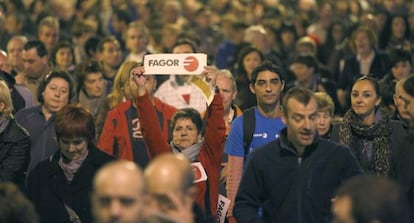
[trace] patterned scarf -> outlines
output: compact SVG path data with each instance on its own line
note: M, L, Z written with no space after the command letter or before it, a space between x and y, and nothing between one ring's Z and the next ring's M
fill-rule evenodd
M68 163L66 163L63 161L62 154L61 156L58 163L64 173L65 176L69 183L72 181L76 173L81 166L85 160L88 154L88 148L85 153L78 159L76 160L72 160Z
M361 163L363 157L362 150L365 148L361 148L358 144L358 140L367 140L372 141L374 172L378 175L388 176L390 168L390 159L391 155L390 142L390 122L388 117L384 115L380 110L376 111L374 124L367 126L362 124L355 113L350 109L344 116L344 120L339 130L339 139L340 143L347 145L354 154L359 162Z

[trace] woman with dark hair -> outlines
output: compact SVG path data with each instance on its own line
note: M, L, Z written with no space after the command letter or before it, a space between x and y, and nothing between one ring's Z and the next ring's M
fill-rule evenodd
M412 46L413 44L411 40L411 36L408 21L406 16L397 14L389 17L387 19L379 39L379 48L383 50L389 51L393 49L402 49L412 53Z
M151 157L164 153L182 153L192 162L197 173L195 183L197 191L193 196L197 204L202 207L207 215L216 215L217 209L219 190L220 171L225 139L225 124L223 118L223 105L222 98L217 89L213 100L207 109L205 115L206 121L204 122L199 112L192 108L186 108L178 110L174 115L171 121L170 128L170 132L172 136L170 143L163 135L160 128L154 128L158 123L157 112L152 104L146 88L146 84L147 78L143 75L144 71L143 67L139 67L134 70L134 78L138 87L137 108L139 117L141 117L141 129ZM207 66L203 74L210 83L210 87L214 90L217 72L217 70ZM206 178L199 177L202 172L205 172Z
M280 44L279 49L280 47L280 53L283 64L286 66L294 59L296 51L295 50L295 44L298 39L299 38L295 27L293 24L283 23L279 29L278 36L278 41Z
M45 159L51 155L56 151L58 146L54 129L55 117L55 113L62 109L66 105L70 102L74 95L74 91L72 79L68 73L63 71L53 71L47 75L41 82L38 89L38 100L40 105L18 111L15 116L17 121L30 133L31 149L30 161L28 170L30 171L38 162Z
M235 104L236 104L243 110L256 105L256 97L251 91L249 85L250 85L251 75L254 68L261 64L264 60L264 56L261 51L256 48L250 46L246 46L240 51L235 69L236 70L231 73L235 74L235 77L238 93L235 100Z
M111 157L98 149L95 145L95 127L93 115L90 112L78 105L67 105L56 114L55 131L58 142L57 151L47 159L39 163L29 174L27 186L28 195L34 204L42 222L92 222L90 202L90 196L92 189L92 180L96 171L105 164L111 161Z
M337 75L341 69L341 63L343 65L345 58L352 53L348 43L349 43L349 37L347 36L348 32L348 28L344 22L339 20L334 20L330 25L327 32L327 38L325 42L321 47L321 48L318 52L318 57L321 62L327 65L327 66L334 76L334 80L337 81L338 79Z
M349 147L356 157L364 171L368 173L372 173L378 175L389 176L391 169L391 155L396 149L397 143L401 141L401 136L405 134L400 122L391 120L380 106L381 100L380 87L378 81L374 77L368 76L362 76L355 81L352 87L351 94L351 109L347 111L341 123L333 126L332 135L331 139Z
M28 132L21 126L17 123L12 114L13 106L9 88L4 81L0 81L0 182L10 181L18 185L23 189L24 187L25 172L29 163L30 149L30 138Z
M65 42L58 42L56 46L52 49L51 54L51 56L52 62L55 68L68 72L72 74L74 74L73 73L75 69L75 62L74 49L72 44L68 42L64 41Z
M86 108L96 117L98 112L99 106L106 96L105 92L106 88L106 82L103 75L103 72L100 66L99 62L92 60L87 60L80 64L77 69L77 77L78 82L77 91L77 96L76 101Z
M380 81L381 91L384 107L388 109L391 114L396 114L396 110L394 100L394 95L396 83L401 80L407 77L412 73L413 67L410 53L404 50L400 49L394 49L389 52L391 64L391 68L390 72L385 75ZM399 117L392 117L395 118Z

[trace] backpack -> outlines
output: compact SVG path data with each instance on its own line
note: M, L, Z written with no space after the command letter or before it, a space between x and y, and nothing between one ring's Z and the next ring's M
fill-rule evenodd
M246 109L243 113L242 120L243 118L243 143L244 153L244 157L246 157L249 152L249 146L251 143L255 129L255 107L253 107Z

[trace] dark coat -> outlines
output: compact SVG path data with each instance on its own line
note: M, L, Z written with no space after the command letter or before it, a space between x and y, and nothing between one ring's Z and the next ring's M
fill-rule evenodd
M403 126L403 125L400 121L394 120L390 120L389 125L389 145L391 152L391 156L395 153L399 153L398 152L400 149L399 143L403 141L407 135L407 131ZM331 127L331 128L330 140L340 143L340 139L339 134L341 125L346 125L346 123L340 122L336 123L334 123ZM358 136L356 133L352 136L355 137L356 141L356 145L358 145L358 147L353 148L349 145L344 145L347 146L354 150L362 150L364 137L362 136ZM366 163L362 163L359 165L361 165L365 172L369 172L369 170L364 168ZM357 158L358 160L362 160L362 159L361 155L355 154L354 154ZM393 167L391 163L391 170L389 171L393 171L392 169ZM392 157L390 157L391 160L393 158Z
M280 138L256 149L250 154L251 158L243 175L237 195L233 213L239 223L265 222L282 223L328 223L331 219L331 200L337 187L349 177L362 173L357 161L348 148L330 141L317 137L312 144L306 147L303 156L299 156L291 143L287 140L286 129L281 132Z
M31 199L40 217L40 222L63 223L70 223L69 216L64 206L64 202L74 210L80 218L82 222L92 222L90 199L93 178L98 169L113 159L112 157L101 151L96 147L90 145L87 157L69 185L62 170L58 164L60 156L60 150L53 155L52 160L48 159L41 162L29 173L27 189L29 198Z
M0 182L9 181L16 183L19 187L23 188L25 177L25 172L27 169L30 157L30 140L29 133L12 118L9 123L4 132L0 134Z
M392 161L393 167L391 175L400 185L405 196L409 204L410 214L410 222L414 222L414 129L407 129L408 132L405 137L398 145L398 150L393 153Z
M361 76L360 71L360 64L358 60L356 55L346 58L343 70L339 76L338 84L338 88L343 89L346 91L350 92L353 83L355 79ZM366 75L372 75L378 79L380 79L386 74L390 71L391 67L390 61L388 55L385 53L380 51L376 51L375 56L372 62L370 69L369 74L363 74Z

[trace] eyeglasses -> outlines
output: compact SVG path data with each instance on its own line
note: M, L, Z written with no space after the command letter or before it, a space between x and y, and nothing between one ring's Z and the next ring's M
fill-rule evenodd
M85 138L80 138L68 139L60 138L59 141L61 144L66 145L72 145L77 146L81 144L85 141Z

